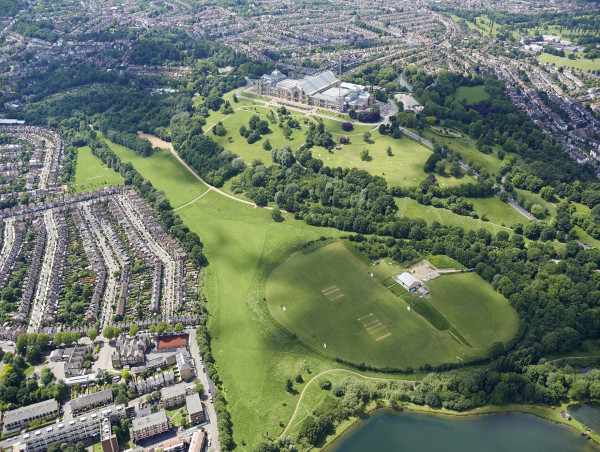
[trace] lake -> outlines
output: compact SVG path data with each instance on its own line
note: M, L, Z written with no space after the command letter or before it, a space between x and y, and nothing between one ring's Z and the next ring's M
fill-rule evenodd
M573 417L586 426L590 428L596 432L600 432L600 404L593 404L589 405L586 404L578 406L573 406L569 407L568 411Z
M402 451L419 451L442 450L446 452L521 452L550 451L587 452L598 451L594 444L576 432L564 426L546 421L531 415L519 413L508 413L461 417L455 417L408 412L394 413L387 411L378 411L339 439L327 452Z

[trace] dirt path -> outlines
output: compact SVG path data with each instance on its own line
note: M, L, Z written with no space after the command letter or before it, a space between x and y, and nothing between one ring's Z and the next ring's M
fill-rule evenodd
M560 358L548 361L546 362L548 363L552 363L557 362L562 360L575 359L588 359L599 358L600 356L600 355L592 355L588 356L572 356Z
M373 377L366 376L350 370L344 369L330 369L320 373L316 375L308 381L301 394L294 412L290 420L286 426L283 432L280 434L279 439L282 439L294 421L301 404L304 395L311 383L321 376L328 373L335 372L345 372L368 380L387 381L396 381L406 383L411 383L415 389L416 385L416 380L399 380L387 378Z
M198 199L207 193L212 190L219 194L227 197L238 202L253 206L254 208L258 207L255 203L235 197L209 184L200 177L192 168L188 166L174 149L173 145L153 135L141 133L137 134L142 138L146 138L151 142L153 146L163 149L168 149L177 160L199 181L203 183L209 189L198 197L184 206L180 206L179 208L185 207ZM269 207L264 207L267 209L273 209Z

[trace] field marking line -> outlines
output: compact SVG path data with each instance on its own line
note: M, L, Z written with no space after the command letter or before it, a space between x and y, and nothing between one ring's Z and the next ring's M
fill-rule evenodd
M329 295L341 290L337 287L335 288L330 290L326 292L324 292L325 297L326 296L330 296Z
M383 381L395 381L403 383L409 383L413 385L413 389L417 388L416 387L416 380L405 380L388 378L374 377L363 375L357 372L345 369L337 368L326 370L316 375L307 382L301 393L294 412L290 420L283 431L280 435L278 439L282 439L291 426L296 416L302 401L304 395L306 391L313 382L318 378L325 374L333 372L346 372L351 374L368 380Z
M369 322L365 324L363 324L364 329L365 328L369 328L368 327L373 325L381 321L378 320L380 319L376 319L374 320Z
M333 298L330 299L330 301L333 301L340 298L344 296L343 292L342 294L338 295Z
M369 314L362 317L358 318L358 321L361 321L366 318L373 315L373 313L369 313Z
M368 328L364 328L369 332L373 331L372 330L380 327L383 326L383 323L379 321L378 323Z
M185 204L174 209L172 210L175 211L181 209L190 205L201 198L212 190L212 188L208 188L207 190L197 197L191 201Z
M376 341L380 341L392 335L392 333L390 332L382 336L375 339Z
M336 285L329 287L322 290L323 294L324 293L337 287Z

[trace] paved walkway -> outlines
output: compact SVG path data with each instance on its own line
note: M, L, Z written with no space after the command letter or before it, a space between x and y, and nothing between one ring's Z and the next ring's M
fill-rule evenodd
M416 385L416 380L401 380L388 378L372 377L363 375L354 371L349 370L345 369L338 368L336 369L330 369L322 372L316 375L308 381L306 385L303 389L299 399L296 406L295 410L290 420L281 434L280 433L279 439L282 439L294 421L301 404L304 395L311 383L321 376L328 373L335 372L345 372L368 380L387 381L394 381L406 383L411 383L415 389Z

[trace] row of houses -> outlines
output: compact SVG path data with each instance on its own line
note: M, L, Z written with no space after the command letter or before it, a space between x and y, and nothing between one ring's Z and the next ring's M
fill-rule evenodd
M38 220L34 222L34 229L36 232L36 236L34 248L29 269L23 285L21 298L19 301L19 307L18 312L13 319L18 322L21 322L28 317L40 271L43 254L46 243L46 239L47 235L46 230L42 222Z
M120 205L115 199L111 198L109 202L109 208L111 213L125 233L131 246L135 249L137 253L144 261L148 266L152 267L152 289L150 299L150 305L149 310L152 312L158 312L160 307L160 301L162 282L162 264L142 239L128 217L125 213Z
M91 300L86 313L86 321L93 322L97 320L100 307L101 299L104 289L106 281L106 268L101 253L100 253L87 223L81 215L80 208L72 208L72 217L81 237L84 250L88 261L95 276L95 282Z
M68 240L68 230L65 217L60 213L54 215L54 227L56 228L58 237L56 242L56 246L52 264L51 274L48 276L50 280L48 285L48 289L46 293L46 302L42 322L46 325L55 323L59 300L59 295L63 280L65 269Z
M119 285L119 292L116 305L115 314L121 316L124 314L126 301L129 288L131 265L126 249L111 224L108 215L99 201L92 202L91 209L99 223L103 233L107 238L109 243L115 254L121 270L121 275Z

